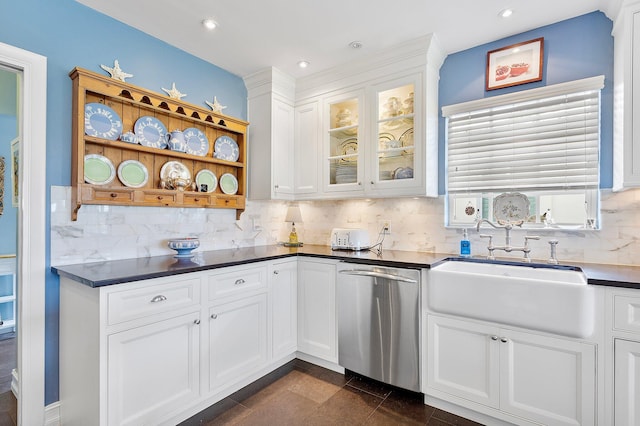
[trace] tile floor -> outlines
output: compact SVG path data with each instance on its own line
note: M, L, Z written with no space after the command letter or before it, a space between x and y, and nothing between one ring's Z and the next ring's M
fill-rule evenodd
M431 425L436 426L454 425L467 426L479 424L424 404L423 395L395 388L348 372L344 375L299 360L295 360L183 422L180 426L207 425L245 425L249 426L272 425L390 425Z

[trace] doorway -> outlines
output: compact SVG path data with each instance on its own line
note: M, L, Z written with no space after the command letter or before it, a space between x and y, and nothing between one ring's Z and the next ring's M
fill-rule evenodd
M16 74L17 109L16 122L18 141L15 154L17 168L15 174L17 178L16 217L17 221L15 238L16 244L16 297L17 373L12 381L12 387L18 397L17 410L17 425L45 424L44 389L45 372L44 363L45 270L46 266L45 249L46 240L45 229L47 197L46 182L46 156L41 154L46 152L46 93L47 65L45 57L0 42L0 67Z

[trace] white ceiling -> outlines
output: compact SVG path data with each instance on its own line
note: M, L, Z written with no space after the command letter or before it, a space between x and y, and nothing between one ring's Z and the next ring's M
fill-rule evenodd
M296 78L331 68L387 47L434 32L447 55L505 37L598 10L605 11L610 18L619 0L393 0L180 0L76 0L81 3L242 77L267 67L273 66ZM211 32L205 30L201 24L202 19L213 17L220 26ZM498 18L498 12L507 7L515 11L509 19ZM303 58L312 64L304 71L295 65ZM356 40L363 42L363 48L356 50L350 48L349 43Z

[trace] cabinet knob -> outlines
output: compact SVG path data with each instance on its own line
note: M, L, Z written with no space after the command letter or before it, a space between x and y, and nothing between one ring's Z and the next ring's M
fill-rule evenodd
M279 187L280 186L276 184L275 186L274 184L274 189L278 189Z
M274 270L273 273L274 274L276 275L280 273L279 272L278 270Z
M211 314L210 318L213 319L217 319L218 315L217 317L217 314Z
M234 285L240 285L245 283L245 280L243 279L238 279L236 280Z
M362 182L358 182L358 185L361 186L362 184Z
M161 196L157 196L158 201L159 200L162 200L164 198Z
M491 338L491 340L496 341L498 340L498 336L492 335Z
M375 182L373 180L370 182L372 186L373 184L374 186Z
M168 299L163 295L156 295L151 301L151 303L155 303L165 301Z
M194 322L195 325L199 325L201 323L200 319L195 319Z
M194 198L194 202L198 202L201 200L198 198Z
M112 198L117 198L117 194L115 193L111 193L110 196Z
M508 339L503 337L499 340L503 343L509 342L508 341Z

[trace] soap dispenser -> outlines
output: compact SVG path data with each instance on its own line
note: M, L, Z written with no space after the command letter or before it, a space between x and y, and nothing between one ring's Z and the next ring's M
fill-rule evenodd
M463 257L471 257L471 245L469 240L468 237L467 229L463 229L463 237L461 241L460 242L460 256Z

